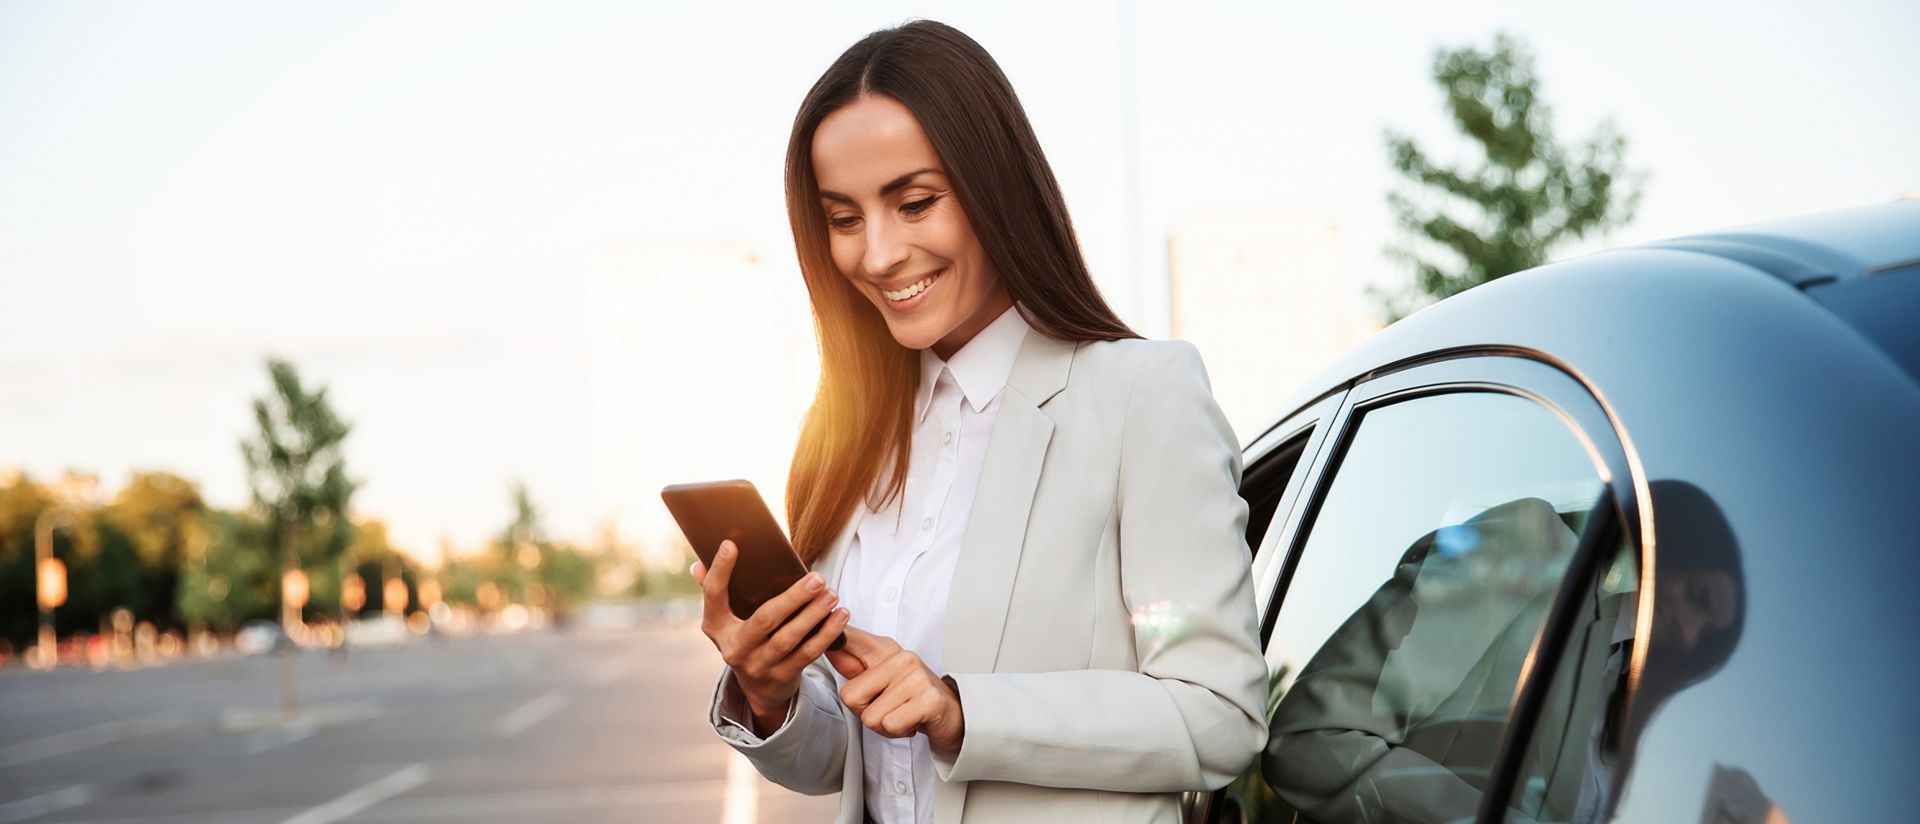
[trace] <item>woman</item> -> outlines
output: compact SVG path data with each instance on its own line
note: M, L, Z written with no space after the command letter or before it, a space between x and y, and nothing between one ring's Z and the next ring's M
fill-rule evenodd
M918 21L869 35L835 61L802 102L788 148L786 184L790 220L814 312L822 359L821 382L793 459L786 502L794 545L815 572L743 622L725 602L734 549L724 543L710 574L695 565L706 596L704 629L726 660L709 717L717 732L771 780L805 794L842 793L839 822L1177 821L1179 792L1220 787L1242 771L1264 744L1265 669L1257 647L1238 444L1211 394L1201 359L1190 343L1143 341L1112 313L1090 280L1057 185L1010 84L978 43L941 23ZM826 645L844 630L847 648L827 654Z

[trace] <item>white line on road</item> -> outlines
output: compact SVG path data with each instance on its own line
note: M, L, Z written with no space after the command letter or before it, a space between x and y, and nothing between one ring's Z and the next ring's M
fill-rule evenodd
M495 732L499 737L506 738L515 736L532 725L565 707L570 701L561 689L555 689L527 702L497 720L495 724Z
M92 799L92 789L83 783L40 795L0 804L0 824L11 824L85 804Z
M285 820L282 824L330 824L353 815L383 801L420 785L428 779L431 770L423 763L415 763L326 803L313 807Z
M7 767L103 745L126 739L162 732L183 726L188 723L171 710L139 718L111 722L0 747L0 767Z
M649 807L686 801L710 802L724 793L724 780L704 780L460 795L396 798L380 803L377 815L380 821L468 819L520 815L529 820L572 820L585 811L602 811L617 807ZM120 818L65 820L59 824L200 824L213 815L223 820L276 820L295 811L281 808L259 808ZM645 808L631 820L645 820Z
M758 824L758 773L749 760L740 752L730 750L725 784L726 788L723 802L721 824Z

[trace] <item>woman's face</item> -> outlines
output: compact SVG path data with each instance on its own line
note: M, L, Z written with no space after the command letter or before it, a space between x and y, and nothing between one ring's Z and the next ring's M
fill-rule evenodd
M912 112L892 97L869 94L829 114L817 127L810 152L826 219L830 250L837 270L880 311L897 343L912 349L932 348L941 358L948 358L1013 303L1007 290L975 234L939 158Z

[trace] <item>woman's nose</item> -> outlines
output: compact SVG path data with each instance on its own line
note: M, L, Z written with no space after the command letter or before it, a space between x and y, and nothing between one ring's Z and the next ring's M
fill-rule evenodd
M902 241L896 228L884 225L885 221L870 221L867 226L866 247L863 259L863 265L869 277L884 277L893 273L904 263L908 255L908 246Z

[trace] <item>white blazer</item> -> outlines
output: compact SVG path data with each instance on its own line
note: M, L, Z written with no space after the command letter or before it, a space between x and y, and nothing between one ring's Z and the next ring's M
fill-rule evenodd
M958 685L967 727L963 747L952 759L937 755L936 822L1178 821L1180 791L1220 788L1237 776L1265 746L1266 668L1260 652L1245 530L1249 509L1237 493L1242 467L1238 442L1212 395L1199 352L1185 341L1059 342L1034 329L1025 337L1000 403L949 595L943 663ZM806 669L790 722L762 741L721 735L773 782L806 794L842 793L837 822L860 824L865 815L859 719L838 700L839 676L823 658ZM815 566L834 587L858 518L853 516ZM731 674L723 670L708 717L718 732L720 687Z

